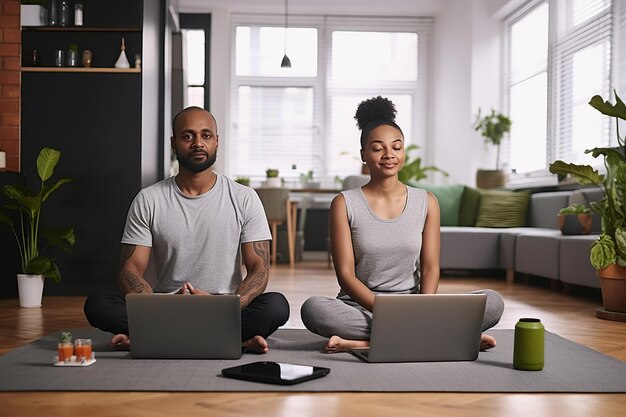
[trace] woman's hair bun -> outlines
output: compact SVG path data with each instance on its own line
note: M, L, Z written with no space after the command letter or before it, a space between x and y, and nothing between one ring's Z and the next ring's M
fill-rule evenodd
M378 96L363 101L359 104L356 113L354 117L357 121L357 125L362 131L371 121L378 121L386 123L395 123L396 113L395 105L389 99Z

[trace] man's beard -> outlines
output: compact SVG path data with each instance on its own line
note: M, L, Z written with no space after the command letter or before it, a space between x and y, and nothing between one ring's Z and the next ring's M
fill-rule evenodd
M204 171L211 167L216 162L217 154L217 149L212 155L207 152L202 151L198 151L190 153L187 157L183 157L176 151L176 157L179 165L192 172L193 173L199 173ZM193 155L199 152L205 153L207 155L207 159L202 162L195 162L191 159Z

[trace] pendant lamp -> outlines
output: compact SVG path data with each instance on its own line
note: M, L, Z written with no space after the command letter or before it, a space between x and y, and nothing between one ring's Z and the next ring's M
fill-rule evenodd
M288 0L285 0L285 15L284 13L285 19L284 41L284 55L281 62L281 68L291 68L291 62L289 58L286 53L287 40L288 18Z

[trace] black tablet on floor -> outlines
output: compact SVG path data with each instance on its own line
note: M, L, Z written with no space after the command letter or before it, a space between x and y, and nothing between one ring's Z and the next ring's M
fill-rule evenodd
M244 380L281 385L292 385L325 376L330 372L329 368L305 365L265 361L261 361L223 369L222 373L225 377Z

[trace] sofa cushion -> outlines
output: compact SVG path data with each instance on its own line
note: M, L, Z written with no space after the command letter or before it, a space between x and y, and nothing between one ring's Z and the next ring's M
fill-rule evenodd
M469 227L441 227L441 244L440 269L499 269L498 251L500 231L495 229Z
M481 194L479 190L471 187L465 186L463 193L459 215L459 226L475 226L480 203Z
M439 203L441 217L440 226L459 226L459 213L463 194L465 186L459 184L445 185L435 185L419 182L414 182L409 185L424 189L431 192L437 199Z
M518 272L545 277L559 281L559 247L562 236L559 230L551 229L538 229L530 234L523 234L517 235L515 242L515 270Z
M481 191L481 196L478 217L476 223L476 227L490 227L494 228L517 227L521 227L525 226L530 198L530 194L526 192L496 191Z
M570 191L557 191L555 192L542 192L532 194L531 198L530 211L528 217L528 226L542 228L558 229L557 215L559 210L569 205L569 197L571 193Z
M596 288L600 288L600 281L596 275L596 271L591 264L589 258L590 249L592 244L598 237L598 235L579 235L575 236L562 236L560 243L559 268L560 280L566 283L579 285Z

